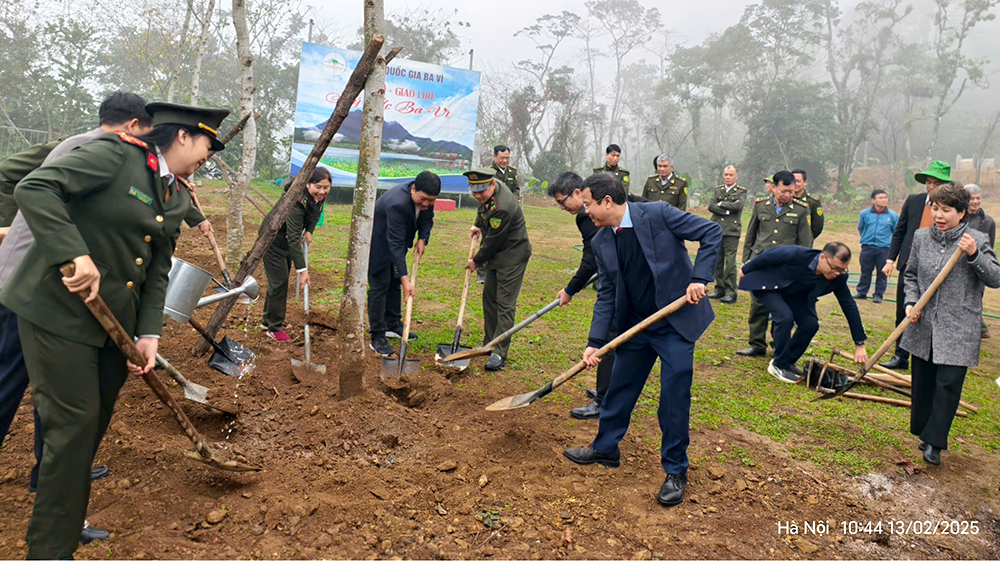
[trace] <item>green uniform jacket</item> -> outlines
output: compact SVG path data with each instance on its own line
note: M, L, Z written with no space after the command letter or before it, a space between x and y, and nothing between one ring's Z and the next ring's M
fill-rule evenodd
M532 250L528 236L524 216L516 198L503 182L497 182L493 198L479 206L475 226L481 229L482 241L474 259L477 265L482 265L489 269L499 269L526 263L530 258Z
M813 239L818 238L822 232L824 227L824 219L822 205L820 199L814 197L805 192L802 197L797 199L806 204L809 208L809 220Z
M48 155L62 140L58 140L45 144L34 145L11 156L0 162L0 227L10 227L18 209L14 196L14 190L18 182L41 165Z
M104 346L109 337L78 296L67 291L58 267L78 256L89 255L101 273L100 295L129 335L160 335L168 275L180 225L192 206L188 190L174 186L169 201L164 202L167 187L159 175L157 157L134 138L109 132L28 175L19 183L14 195L36 240L0 294L0 302L35 325L73 341L96 347Z
M719 186L715 188L707 208L712 214L711 220L719 224L723 230L723 236L733 236L738 237L742 235L741 216L746 203L747 193L745 188L736 185L733 189L727 192L725 186Z
M664 186L661 182L659 175L650 175L646 181L641 195L651 201L661 201L666 202L683 211L686 211L688 198L687 187L687 181L674 174Z
M283 256L290 256L297 271L307 267L301 243L303 232L313 233L323 209L324 202L318 203L311 201L311 197L307 192L301 200L294 205L285 222L281 227L272 243L271 247ZM270 212L259 228L258 234L262 233L270 216Z
M506 171L501 171L498 166L494 163L492 167L496 172L495 179L503 181L517 198L520 196L520 188L518 184L516 167L510 166L507 167Z
M610 167L606 165L593 168L593 173L608 172L612 173L623 185L626 192L628 193L630 189L629 171L618 166Z
M794 245L811 247L813 241L808 221L808 206L794 199L784 206L780 214L776 210L772 196L756 199L746 235L742 260L745 263L762 252L777 247Z

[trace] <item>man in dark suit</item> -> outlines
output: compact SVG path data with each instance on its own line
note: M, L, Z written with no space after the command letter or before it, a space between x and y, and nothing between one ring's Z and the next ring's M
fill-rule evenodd
M651 326L619 347L611 381L600 410L599 432L588 448L564 450L566 457L578 464L598 464L616 468L620 462L619 444L628 428L632 412L656 358L661 360L661 391L658 417L662 433L661 462L667 476L656 498L662 505L671 506L682 502L688 465L689 424L694 344L714 318L705 287L711 281L722 238L722 229L716 223L679 210L664 202L628 203L622 186L606 174L595 174L584 181L583 200L586 211L599 229L592 242L600 283L584 360L592 368L601 360L592 356L609 341L612 319L616 319L618 332L623 332L684 295L689 304L667 318ZM701 243L693 267L685 244L689 240Z
M834 293L849 324L855 346L855 360L860 363L868 361L865 345L866 335L858 309L847 283L851 251L844 243L830 242L821 251L799 246L780 247L763 252L742 267L740 289L751 291L771 315L774 326L774 357L768 366L768 373L785 383L798 383L801 377L791 369L806 351L819 327L816 306L817 298L830 293ZM793 325L796 329L792 335Z
M927 193L910 195L903 204L897 225L894 231L888 257L883 269L884 275L891 276L894 262L898 271L898 279L896 297L896 326L905 319L905 296L902 282L914 234L917 229L929 227L933 224L929 195L942 185L954 182L950 177L950 165L940 161L932 161L927 171L915 174L916 181L925 185ZM909 367L909 352L899 346L901 341L897 341L895 354L892 359L879 365L889 369L904 370Z
M560 290L557 295L560 300L560 306L568 305L576 294L586 287L587 283L598 270L592 247L592 240L598 229L584 209L581 188L584 180L574 172L563 172L547 189L547 195L555 200L562 210L575 215L576 224L582 237L583 252L578 269L565 288ZM587 406L571 409L571 416L578 419L594 419L599 417L599 409L608 387L614 363L614 350L604 357L604 361L598 365L595 390L588 389L586 393L592 400ZM639 195L627 194L627 202L643 202L649 201ZM617 336L616 332L612 331L611 337Z
M390 189L376 202L368 274L369 289L367 293L371 349L383 357L389 357L396 352L388 343L387 336L400 338L403 332L401 318L401 297L415 295L415 288L408 276L406 257L409 247L414 247L414 255L419 256L424 253L433 225L434 205L441 188L440 178L432 172L424 171L417 175L413 182ZM408 339L416 339L416 334L410 331ZM415 247L413 242L415 233L418 237Z

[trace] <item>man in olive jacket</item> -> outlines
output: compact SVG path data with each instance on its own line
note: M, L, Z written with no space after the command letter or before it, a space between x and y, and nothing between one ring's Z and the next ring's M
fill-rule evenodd
M505 184L495 180L493 170L475 169L464 174L468 179L470 192L480 205L475 223L471 230L471 236L481 235L481 243L478 251L465 267L473 271L481 264L485 266L486 278L483 292L484 342L488 342L514 326L517 301L527 264L532 251L522 210L513 194ZM511 338L507 338L498 345L484 367L489 371L498 371L504 367L509 350Z
M747 190L737 185L738 174L735 166L727 166L723 173L724 185L715 188L708 207L712 215L711 220L721 226L723 230L722 248L719 253L715 270L715 291L708 298L720 299L722 303L731 304L737 302L737 279L736 258L740 237L742 232L741 217L747 199Z

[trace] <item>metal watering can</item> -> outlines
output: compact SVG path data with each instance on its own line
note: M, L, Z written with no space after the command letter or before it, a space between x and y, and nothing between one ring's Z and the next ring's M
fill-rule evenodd
M260 290L258 282L251 276L247 277L241 286L227 291L206 297L202 297L212 280L212 275L208 272L183 260L172 257L172 266L168 275L169 281L165 298L164 315L178 322L187 323L196 308L200 308L243 293L254 299L259 297Z

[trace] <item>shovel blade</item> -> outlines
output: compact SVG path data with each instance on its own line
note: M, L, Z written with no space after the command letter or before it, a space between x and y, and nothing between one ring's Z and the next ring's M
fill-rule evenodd
M471 348L460 346L453 348L451 344L441 344L437 349L435 356L435 364L439 366L455 368L462 370L466 369L470 364L470 360L467 358L450 361L444 361L445 358L451 355L471 350Z
M255 357L253 352L248 348L237 342L225 336L218 344L218 349L214 352L209 361L209 366L228 376L239 376L241 373L241 367Z
M400 369L401 365L399 359L384 359L381 372L381 377L397 377L404 373L418 373L420 364L418 360L404 360L402 363L402 370Z
M310 376L325 375L326 373L326 368L325 364L309 363L295 359L291 359L291 363L293 378L297 381L302 382L308 380Z
M505 398L498 401L486 407L487 411L503 411L526 407L549 394L553 389L553 384L550 382L543 387L537 390Z

